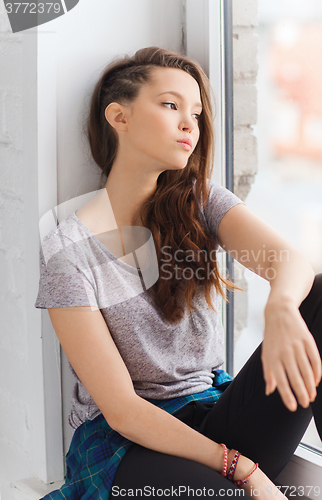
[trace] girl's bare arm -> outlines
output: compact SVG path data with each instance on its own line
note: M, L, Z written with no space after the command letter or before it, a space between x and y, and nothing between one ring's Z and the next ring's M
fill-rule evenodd
M307 407L316 397L316 387L321 380L322 368L320 356L316 344L301 315L298 308L310 291L315 275L310 263L307 258L276 231L253 213L245 205L239 204L231 208L224 216L218 227L218 237L220 245L237 260L246 267L270 282L271 290L265 309L265 322L264 339L262 349L262 362L267 395L271 393L277 388L286 407L293 412L297 409L297 400L303 407Z

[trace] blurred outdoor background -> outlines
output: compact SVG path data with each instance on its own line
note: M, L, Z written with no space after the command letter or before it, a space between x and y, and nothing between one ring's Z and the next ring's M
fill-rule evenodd
M259 24L257 28L259 46L258 59L258 114L257 123L253 129L258 141L258 172L246 200L247 206L280 233L309 258L316 274L322 272L322 0L259 0ZM270 288L267 281L246 270L248 289L248 322L235 345L235 374L261 341L264 327L263 312ZM322 443L312 423L304 437L303 442L322 450Z

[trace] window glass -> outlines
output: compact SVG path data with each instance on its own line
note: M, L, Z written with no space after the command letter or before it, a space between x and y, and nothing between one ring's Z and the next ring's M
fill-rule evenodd
M258 172L246 201L247 206L255 213L273 227L308 257L316 274L322 272L322 85L322 2L318 0L259 0L259 24L257 29L259 46L257 87L258 91L258 119L254 131L258 144ZM234 372L238 371L262 339L264 324L263 314L270 288L267 281L246 270L245 274L248 288L248 313L247 326L235 342L234 359ZM312 422L302 441L322 451L322 443Z

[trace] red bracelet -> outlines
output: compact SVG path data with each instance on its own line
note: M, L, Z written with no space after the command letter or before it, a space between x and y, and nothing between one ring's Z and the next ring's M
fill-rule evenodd
M251 472L243 480L239 480L233 481L236 486L241 486L248 483L249 481L249 479L248 478L255 472L258 467L258 465L260 464L256 463L253 468Z
M219 444L224 448L224 456L223 469L221 473L221 475L225 477L227 475L228 459L228 451L226 445L222 443Z
M258 467L259 464L257 462L253 467L253 468L249 474L242 480L238 480L234 481L233 479L237 465L239 459L241 455L241 453L236 450L232 461L227 474L227 479L234 483L237 486L241 486L248 483L249 481L249 477L255 472Z
M232 461L227 474L227 479L233 482L233 478L237 465L239 458L241 454L236 450Z

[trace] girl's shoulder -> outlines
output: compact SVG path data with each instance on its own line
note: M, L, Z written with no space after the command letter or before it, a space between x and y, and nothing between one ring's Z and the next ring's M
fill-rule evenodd
M40 226L40 231L41 249L46 261L48 261L55 255L64 250L68 247L76 244L84 240L88 236L84 228L80 225L75 213L72 213L58 223L54 219L45 221L41 221Z
M52 210L49 210L41 219L39 225L41 243L46 246L50 246L61 245L61 240L69 240L75 243L96 233L95 220L100 219L97 215L97 209L100 205L99 203L103 196L105 190L97 190L68 200ZM81 217L78 217L79 213Z
M241 199L228 189L215 181L208 179L208 196L206 201L201 210L201 214L212 234L216 237L219 225L223 217L229 209L239 203L244 203Z
M55 227L50 227L50 221L48 216L47 224L41 227L41 231L46 232L42 239L39 252L40 268L39 286L38 295L35 303L35 307L44 309L47 308L55 308L85 306L89 306L98 307L95 291L95 285L88 279L89 273L89 267L86 254L84 252L85 245L80 244L87 238L86 233L78 223L74 213L64 219Z

